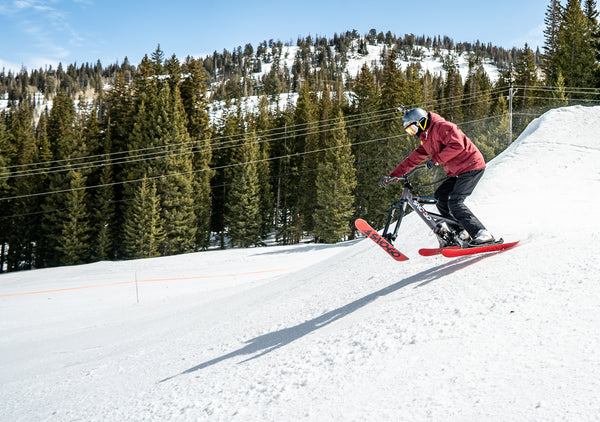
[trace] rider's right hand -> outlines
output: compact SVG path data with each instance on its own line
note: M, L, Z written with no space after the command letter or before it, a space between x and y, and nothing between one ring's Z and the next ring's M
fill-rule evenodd
M387 177L383 177L379 182L379 186L383 187L387 187L392 181L393 180L391 177L385 176Z

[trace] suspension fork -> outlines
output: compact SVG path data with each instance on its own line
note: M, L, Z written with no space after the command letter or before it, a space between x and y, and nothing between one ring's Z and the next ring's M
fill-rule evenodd
M390 242L393 242L397 237L400 225L405 214L406 207L407 203L407 195L411 195L407 187L405 187L400 200L393 202L389 212L385 227L382 236L384 238ZM390 227L394 219L394 215L396 214L396 209L398 212L397 220L392 232L390 232Z

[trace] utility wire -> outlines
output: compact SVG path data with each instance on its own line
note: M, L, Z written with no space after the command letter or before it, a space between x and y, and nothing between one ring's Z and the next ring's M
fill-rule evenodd
M177 155L206 152L235 147L237 143L248 138L249 134L240 134L230 139L226 136L181 143L128 151L74 158L6 167L6 169L21 168L28 166L37 168L18 170L12 173L0 173L0 178L29 176L74 170L83 170L112 165L126 164L153 159L159 159L170 155L179 148L182 152ZM289 128L276 128L263 131L257 134L257 138L265 138L263 142L271 142L287 138L311 135L326 132L337 121L336 117L307 124L296 125ZM347 128L351 128L380 123L399 116L395 109L386 109L388 110L377 111L355 115L350 115L344 120ZM482 102L487 100L487 91L478 95L460 96L461 101L483 97ZM213 142L208 148L192 150L192 147L208 142ZM151 153L118 157L122 155L146 151L156 151ZM102 158L102 160L79 163L78 162L88 158ZM46 167L48 163L68 163L60 166ZM301 132L308 129L322 129L318 131ZM216 144L212 141L220 139L224 141ZM112 156L116 156L111 161L106 160ZM280 131L270 134L271 131ZM383 116L388 118L383 120Z
M246 164L253 164L261 162L278 160L306 155L341 147L332 147L316 150L289 154L250 162L233 164L165 175L160 175L147 178L148 180L165 178L214 170L219 170ZM376 124L395 119L398 115L394 108L381 111L377 111L360 114L358 119L351 115L349 120L357 123L355 125L345 126L350 128ZM0 198L0 201L5 201L43 196L54 194L128 184L142 181L144 179L133 179L71 189L66 189ZM295 125L297 129L294 136L283 129L284 136L280 138L267 138L256 143L267 142L301 136L316 135L331 130L330 126L338 119L333 118L316 122L319 130L303 132L300 131L316 125L307 124ZM127 164L152 159L163 158L169 155L173 155L173 149L161 155L141 158L137 160L121 161L116 164ZM66 170L61 166L57 166L53 169L36 169L31 173L23 173L22 175L30 176ZM108 164L104 163L91 162L85 163L80 167L75 169L87 169L101 167ZM238 139L223 142L222 146L216 148L231 148L230 142L238 142L248 138L248 134L241 134ZM401 134L352 144L354 145L375 142L392 139L405 134ZM457 122L462 125L491 119L499 116L491 116L471 121ZM478 96L488 96L490 92L502 93L504 89L485 91ZM462 95L455 98L476 99L476 95ZM600 89L591 89L583 91L600 93ZM537 97L535 98L556 100L556 97ZM267 134L273 130L280 130L281 135L281 127L262 132ZM196 153L201 151L189 151L179 154L187 154ZM375 120L361 121L368 117ZM63 162L67 160L56 160L55 163ZM106 154L92 157L106 157ZM42 162L35 165L41 165L46 164ZM547 86L544 90L551 91ZM382 120L381 116L388 117ZM74 170L71 166L68 170ZM10 176L1 175L5 178ZM156 147L145 149L150 150ZM127 152L114 153L122 154ZM116 163L109 163L110 166ZM226 139L224 135L221 139ZM480 100L483 102L488 100Z

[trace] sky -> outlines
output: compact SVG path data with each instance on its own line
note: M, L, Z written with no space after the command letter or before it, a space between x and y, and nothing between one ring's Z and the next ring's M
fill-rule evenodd
M49 65L95 62L99 59L103 65L122 62L126 56L134 65L146 54L150 55L160 45L167 58L174 54L181 59L189 56L202 57L216 51L231 50L249 43L255 48L263 41L272 39L295 44L297 39L310 35L331 38L346 31L357 30L362 36L373 28L382 33L389 31L398 36L409 34L433 36L447 35L456 42L470 42L479 41L507 48L523 48L526 42L534 49L543 46L544 16L549 0L503 0L501 7L497 2L454 0L431 0L427 2L388 0L371 2L351 0L340 1L306 0L295 2L264 0L249 1L163 0L126 1L121 0L0 0L0 68L11 70L43 68Z

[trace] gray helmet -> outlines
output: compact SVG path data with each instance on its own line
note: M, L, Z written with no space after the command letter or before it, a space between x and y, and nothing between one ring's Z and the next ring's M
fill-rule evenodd
M423 127L426 125L426 120L428 116L427 112L420 108L413 108L404 112L402 119L403 123L403 127L406 128L410 125L414 123L420 123L420 126Z

